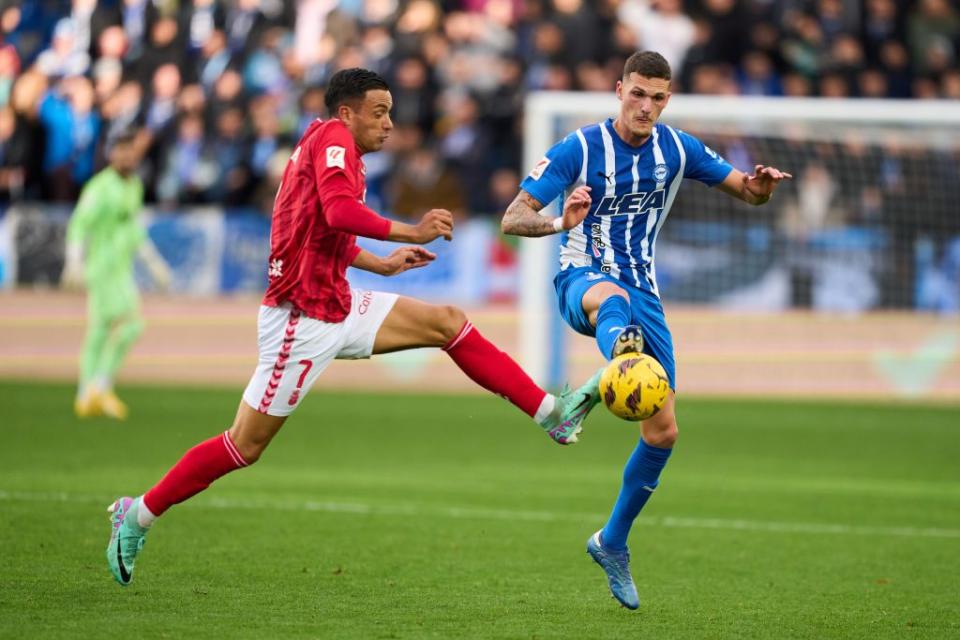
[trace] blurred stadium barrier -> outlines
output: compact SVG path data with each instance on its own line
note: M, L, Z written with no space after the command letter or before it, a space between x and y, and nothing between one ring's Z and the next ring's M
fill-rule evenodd
M270 220L255 211L240 209L228 210L206 207L159 211L147 209L144 215L150 237L174 271L173 293L200 296L246 293L261 294L267 286ZM516 273L509 259L503 264L504 248L498 239L495 226L489 220L475 219L458 224L455 244L439 240L428 245L439 257L428 269L413 270L387 280L364 271L351 270L349 276L353 287L386 290L430 300L477 306L492 300L512 299L516 292ZM56 286L63 267L65 230L71 209L62 206L35 203L15 205L0 216L0 288ZM360 238L360 245L378 254L390 253L395 244ZM144 273L142 287L149 289L151 284Z

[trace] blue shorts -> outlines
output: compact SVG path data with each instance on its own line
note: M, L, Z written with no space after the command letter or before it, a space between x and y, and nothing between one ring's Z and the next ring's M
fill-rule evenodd
M607 281L625 290L629 294L631 310L631 322L639 326L642 330L644 341L643 352L651 356L661 363L667 373L671 389L676 389L675 364L672 336L667 326L661 300L651 292L630 286L591 267L567 268L559 272L554 280L561 315L570 327L580 334L595 337L595 330L583 309L582 299L587 290L599 282Z

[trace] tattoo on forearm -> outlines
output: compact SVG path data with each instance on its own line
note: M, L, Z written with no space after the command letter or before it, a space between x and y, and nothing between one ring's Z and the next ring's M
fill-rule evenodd
M539 201L526 192L521 190L519 194L508 207L504 215L501 226L503 232L510 235L530 237L539 237L555 234L551 218L543 216L539 213L543 206Z

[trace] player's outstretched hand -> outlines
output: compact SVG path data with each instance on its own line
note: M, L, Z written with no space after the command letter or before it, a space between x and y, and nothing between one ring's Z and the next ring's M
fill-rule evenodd
M60 286L67 291L81 291L84 287L83 269L81 265L72 263L68 260L61 275Z
M386 276L396 275L405 271L426 266L436 258L435 254L420 246L405 246L397 249L381 259L381 267L380 274Z
M158 291L166 293L169 292L172 284L172 273L170 269L165 263L154 268L151 268L151 272L154 284Z
M452 240L453 236L453 216L450 211L443 209L432 209L426 213L415 227L414 242L425 244L441 236L448 241Z
M793 176L789 173L783 172L774 167L759 164L755 166L753 175L748 175L744 174L743 181L743 189L755 197L765 201L770 197L777 186L783 179L791 179Z
M576 188L569 196L564 203L562 214L563 220L563 229L568 230L580 224L585 218L589 211L591 204L590 187L585 185Z

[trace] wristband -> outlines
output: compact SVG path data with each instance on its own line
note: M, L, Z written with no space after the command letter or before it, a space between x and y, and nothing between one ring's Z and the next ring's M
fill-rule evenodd
M563 224L563 217L561 216L559 217L555 217L552 222L552 225L555 233L559 233L565 231Z

